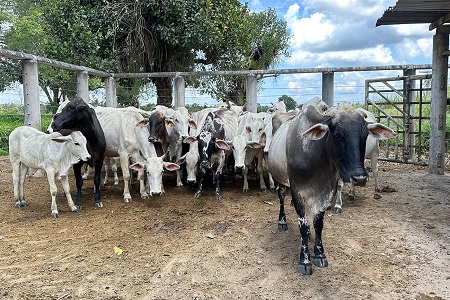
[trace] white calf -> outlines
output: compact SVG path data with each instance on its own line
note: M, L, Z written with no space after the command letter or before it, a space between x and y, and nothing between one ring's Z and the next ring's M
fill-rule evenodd
M10 160L12 165L13 171L14 194L15 206L19 208L26 205L26 201L24 197L24 184L25 178L29 169L41 169L46 172L50 188L50 192L52 200L51 205L51 212L52 216L57 217L58 213L56 201L57 187L55 183L55 174L60 179L65 193L67 197L68 204L72 211L77 211L77 207L74 204L69 191L68 172L70 167L81 160L86 161L91 159L86 147L86 139L81 132L75 131L67 136L63 136L59 133L46 134L34 128L25 126L20 126L13 130L9 137L9 144Z

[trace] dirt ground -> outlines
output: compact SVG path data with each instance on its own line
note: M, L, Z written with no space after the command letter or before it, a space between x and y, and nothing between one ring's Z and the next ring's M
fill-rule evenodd
M323 240L330 267L324 269L314 268L312 276L302 276L297 272L300 241L296 215L292 206L286 206L289 230L285 232L277 232L278 202L276 194L260 192L255 184L250 184L250 193L242 194L242 180L223 185L223 196L219 202L214 199L212 186L207 185L202 199L194 198L193 187L175 188L175 174L165 174L166 196L141 200L137 188L132 191L133 200L129 203L122 202L122 186L107 185L102 195L104 208L94 209L92 180L86 180L83 187L84 199L83 211L71 213L65 199L58 194L59 218L51 218L49 189L46 178L28 177L26 184L27 207L20 209L14 207L11 168L7 157L0 157L0 299L419 299L450 299L450 175L430 175L424 167L380 162L380 184L384 190L382 199L373 200L373 179L363 188L357 188L355 202L344 199L344 208L341 214L326 212Z

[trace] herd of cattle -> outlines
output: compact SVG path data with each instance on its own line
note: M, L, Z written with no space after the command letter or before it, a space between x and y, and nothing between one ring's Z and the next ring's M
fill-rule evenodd
M10 159L13 169L14 197L16 208L25 206L24 181L29 169L43 169L47 175L52 200L51 209L53 217L57 215L55 175L60 179L71 210L76 211L82 208L81 190L83 182L82 166L86 163L94 168L95 206L101 208L101 171L104 163L108 174L110 164L120 163L124 185L123 198L126 203L131 200L129 186L132 170L137 171L141 197L165 195L162 178L164 170L176 171L177 187L182 187L184 182L197 185L195 196L201 198L206 177L211 176L215 188L214 197L220 201L222 175L231 164L244 177L243 192L249 192L247 176L249 170L254 166L259 178L261 191L268 190L264 178L268 176L270 191L277 191L280 202L278 225L279 230L288 230L284 209L285 188L290 188L293 204L297 213L301 239L299 273L312 275L312 263L319 267L328 266L322 243L323 214L337 194L335 211L340 212L342 208L341 191L343 183L350 183L354 194L354 185L366 185L367 173L364 167L364 158L371 158L375 182L375 198L379 197L377 178L378 139L394 137L395 133L387 127L377 122L371 113L344 103L337 107L329 107L317 97L289 112L283 101L275 102L269 112L257 113L245 112L245 106L231 106L226 103L191 114L183 107L174 109L158 105L150 112L132 107L122 108L92 107L80 98L76 97L61 104L46 133L24 126L18 127L9 136ZM308 246L308 237L310 229L306 216L305 206L310 208L315 232L314 257L311 261ZM73 166L76 182L76 200L74 204L69 192L68 171ZM188 177L183 179L183 167Z

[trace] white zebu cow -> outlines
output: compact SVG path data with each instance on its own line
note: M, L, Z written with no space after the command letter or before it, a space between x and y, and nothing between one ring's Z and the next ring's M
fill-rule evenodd
M63 136L59 133L46 134L34 128L26 126L21 126L14 129L9 136L9 155L12 166L13 172L14 194L15 206L19 208L26 205L26 201L24 197L24 182L29 168L36 169L40 169L46 172L51 194L51 212L52 216L57 217L58 213L56 201L57 187L55 183L55 174L60 179L67 198L68 204L72 211L78 211L74 203L70 194L68 179L68 173L71 166L80 161L86 161L90 159L90 155L87 150L87 143L86 139L80 131L74 131L69 135Z
M265 137L263 131L265 126L264 121L265 114L247 112L239 117L239 125L238 136L232 140L233 152L235 156L235 166L240 167L243 163L242 173L244 182L243 187L243 192L249 192L248 183L248 173L249 167L256 158L257 162L257 170L259 178L261 191L266 191L267 189L264 178L263 165L264 156L263 149ZM242 153L245 153L244 161L242 162ZM245 139L245 143L241 140Z
M370 134L367 138L364 159L370 159L372 173L374 180L374 199L378 199L382 198L381 191L379 187L378 174L378 167L379 145L379 140L375 137ZM338 187L336 196L336 200L334 208L335 212L342 212L342 189L344 185L343 181L341 179L338 184ZM378 122L377 121L374 115L370 112L361 108L357 108L366 114L365 121L369 124ZM350 182L350 191L348 197L350 200L354 200L355 196L355 186Z
M148 119L144 118L141 113L133 109L125 109L110 108L98 115L98 119L104 131L106 142L106 146L105 157L115 157L119 156L123 175L124 187L123 197L125 202L129 202L131 199L129 188L130 175L129 164L130 159L135 163L141 163L138 165L133 165L133 168L138 170L138 179L140 183L140 190L141 198L145 199L148 198L147 188L149 189L150 196L157 195L164 195L164 190L162 180L162 173L160 169L165 168L172 171L180 167L174 163L166 164L161 161L163 160L152 159L157 157L155 149L153 144L148 142L149 132L147 127ZM144 169L147 173L147 178L148 182L147 187L144 180Z

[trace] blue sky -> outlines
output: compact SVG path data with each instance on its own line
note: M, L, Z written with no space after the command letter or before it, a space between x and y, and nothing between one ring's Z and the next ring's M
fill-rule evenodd
M306 0L302 1L288 0L253 0L240 2L248 2L251 11L258 12L274 7L280 19L286 21L288 30L292 36L289 51L292 54L273 69L298 68L335 67L384 65L397 64L431 64L432 46L432 37L435 31L428 31L428 24L408 25L396 25L375 27L376 21L389 6L394 6L397 0L341 0L337 1L323 0ZM321 96L321 74L293 74L279 76L275 79L265 79L262 89L258 93L258 103L265 105L275 101L283 94L293 97L297 103L302 103L316 96ZM400 75L398 71L381 71L376 73L368 72L335 73L335 102L347 100L353 102L364 102L364 79ZM194 91L188 89L186 93L186 104L196 103L201 104L214 104L215 100L199 95ZM8 102L10 98L18 99L17 90L0 97L0 103Z
M401 64L431 64L432 46L432 38L435 32L428 29L429 24L405 25L375 26L377 20L389 6L394 6L397 0L341 0L337 1L321 0L306 0L302 1L286 0L253 0L248 2L251 11L260 12L270 7L275 9L280 19L287 22L287 27L292 36L289 51L292 55L273 69L296 68L338 67ZM278 94L282 91L291 96L300 104L321 93L321 74L280 75L275 82L268 80L264 83L265 90L259 93L258 102L274 101ZM382 72L367 72L335 73L335 102L347 100L353 102L364 102L364 79L402 75L397 71Z

